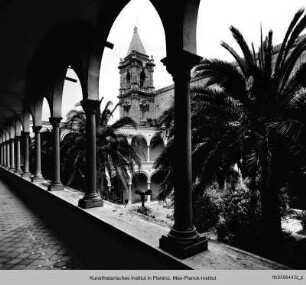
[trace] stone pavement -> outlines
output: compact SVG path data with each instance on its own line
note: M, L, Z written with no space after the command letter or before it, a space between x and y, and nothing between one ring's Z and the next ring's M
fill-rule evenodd
M11 269L18 270L24 269L35 270L85 269L86 267L67 247L62 240L53 233L48 226L27 207L1 180L0 183L0 269L5 270Z

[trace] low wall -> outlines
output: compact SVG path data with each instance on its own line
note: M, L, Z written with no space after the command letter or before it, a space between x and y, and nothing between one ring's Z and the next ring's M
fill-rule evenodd
M86 211L60 198L46 190L41 186L28 181L0 167L0 178L10 186L12 190L25 201L27 205L47 223L67 244L73 250L89 265L89 269L112 269L116 270L125 269L133 270L148 269L154 269L158 270L167 269L191 269L187 265L155 248L126 233L114 227L90 214Z

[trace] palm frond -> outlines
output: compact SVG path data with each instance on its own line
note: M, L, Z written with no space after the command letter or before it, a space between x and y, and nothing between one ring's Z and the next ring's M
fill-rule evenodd
M294 70L297 64L297 60L301 60L302 53L306 51L306 38L299 42L296 46L283 64L282 69L282 73L279 80L279 92L281 93L283 89L288 83L288 81L294 72Z
M253 58L252 53L249 48L243 36L238 29L233 26L231 26L230 29L234 38L238 44L243 53L245 62L245 64L247 68L246 72L249 73L254 68L255 64L255 59Z
M223 41L221 41L221 46L224 48L233 56L242 72L243 76L246 77L248 76L248 68L243 58L241 58L238 54L230 45Z
M284 58L285 60L284 52L287 45L287 42L289 37L292 33L293 29L296 25L300 18L303 14L304 13L304 9L299 9L294 16L286 32L285 36L283 40L280 48L277 55L275 67L275 71L278 72L283 64ZM276 77L278 77L277 75Z

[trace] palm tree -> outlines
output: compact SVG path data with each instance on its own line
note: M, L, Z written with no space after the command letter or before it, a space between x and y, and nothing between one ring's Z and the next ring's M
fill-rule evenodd
M255 53L254 44L250 49L242 35L235 27L229 27L243 54L243 58L230 46L222 41L221 45L234 57L235 61L231 63L217 59L205 60L194 69L194 77L201 78L206 82L192 88L192 123L194 179L200 180L204 185L216 175L218 169L225 173L231 170L233 165L237 164L244 177L249 177L251 181L250 185L251 191L260 190L263 222L263 230L265 238L272 241L281 237L281 228L279 208L279 195L280 189L288 180L289 173L296 161L296 156L305 157L304 153L306 131L303 126L306 122L305 113L306 94L304 89L306 85L306 62L301 60L302 53L306 51L306 37L299 37L306 25L306 16L302 8L295 15L291 22L281 45L275 49L272 42L273 34L271 30L265 39L261 36L261 43L258 53ZM162 159L167 154L163 153L155 165L169 175L169 168L163 168ZM169 151L171 143L165 152Z
M136 127L135 121L128 117L124 117L109 125L109 121L118 105L111 109L112 104L109 100L101 112L97 115L97 161L98 185L101 195L108 197L108 190L102 193L102 189L107 189L106 176L111 178L115 176L121 181L126 189L128 188L128 172L133 173L135 164L140 166L140 155L137 147L129 144L126 137L120 133L120 128L127 126ZM86 150L86 118L84 110L73 109L67 114L67 118L64 124L63 129L66 134L63 139L61 146L61 150L63 159L62 163L64 175L64 181L68 186L73 185L80 189L84 189ZM78 107L80 103L75 106Z
M217 182L222 188L226 185L224 181L230 181L237 178L237 172L233 168L241 156L239 150L239 144L235 141L239 134L237 122L239 118L239 111L232 101L227 101L224 92L213 90L201 85L191 87L191 93L192 141L192 167L193 181L197 181L202 187L195 187L195 194L200 194L201 190L213 182ZM165 149L157 159L155 165L163 180L160 186L160 193L159 198L163 199L169 195L173 188L173 181L174 177L172 177L173 169L171 164L172 158L175 154L173 144L173 107L171 107L161 115L157 121L157 130L167 136L168 143Z
M252 177L254 184L261 192L264 233L266 238L273 240L281 236L281 226L279 210L279 189L287 182L293 150L300 153L299 143L300 135L304 131L305 115L304 117L306 93L303 89L306 85L306 63L301 61L302 54L306 49L306 37L298 38L306 26L306 16L302 8L295 15L287 31L284 39L276 55L272 40L273 34L271 30L263 42L261 35L261 45L258 53L254 53L254 46L250 49L241 34L236 28L232 27L230 29L243 54L242 59L235 50L223 41L222 46L231 53L235 59L235 63L229 63L219 60L206 60L196 68L196 75L209 79L206 86L217 85L227 96L227 100L233 100L239 111L239 131L243 136L237 136L237 143L240 143L241 161L245 175Z

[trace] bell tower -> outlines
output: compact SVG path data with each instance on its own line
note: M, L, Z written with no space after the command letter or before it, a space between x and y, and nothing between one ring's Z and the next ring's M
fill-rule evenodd
M138 28L135 27L132 39L126 56L124 59L120 59L119 67L120 79L119 100L120 104L120 117L129 116L139 125L144 125L147 121L147 119L153 119L155 114L154 97L153 73L155 64L152 56L150 57L147 55L138 33Z

